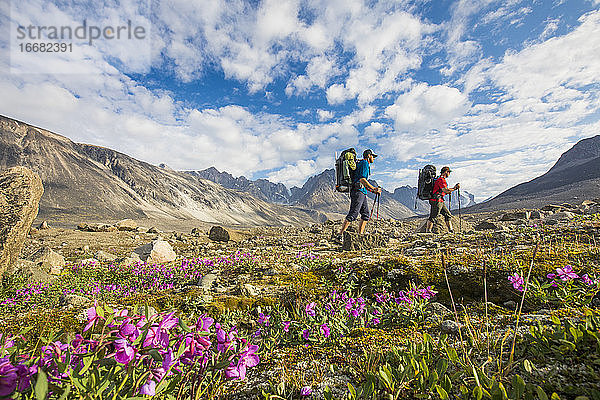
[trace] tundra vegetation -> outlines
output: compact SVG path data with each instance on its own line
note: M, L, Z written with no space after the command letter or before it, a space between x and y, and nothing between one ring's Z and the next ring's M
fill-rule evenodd
M595 296L600 286L600 249L598 245L598 213L553 226L522 226L502 235L484 231L423 240L424 235L409 235L383 248L359 252L320 251L318 244L300 241L281 247L279 237L267 234L220 247L217 252L189 246L176 261L161 264L84 261L85 256L71 257L56 279L35 282L22 273L4 274L0 291L0 399L246 399L580 399L600 399L600 317ZM209 273L219 278L213 286L200 284Z

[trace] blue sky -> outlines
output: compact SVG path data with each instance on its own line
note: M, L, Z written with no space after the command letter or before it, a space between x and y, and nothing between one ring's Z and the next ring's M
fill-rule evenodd
M60 133L75 141L107 146L153 164L165 163L175 169L195 170L214 166L238 176L269 179L289 186L300 185L309 177L333 166L334 154L349 147L372 148L380 155L372 169L373 177L390 191L401 185L416 185L416 169L428 163L453 166L453 178L480 201L547 171L557 159L578 140L598 134L600 126L600 0L471 0L357 1L273 0L261 1L185 0L84 2L70 1L15 0L2 6L0 21L5 34L0 41L0 113ZM97 40L92 44L72 39L73 51L68 53L23 53L15 36L18 26L79 26L83 20L99 26L118 25L131 20L150 32L143 40Z

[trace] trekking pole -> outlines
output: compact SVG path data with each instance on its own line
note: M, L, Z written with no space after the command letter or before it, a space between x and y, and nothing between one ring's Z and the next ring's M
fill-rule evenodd
M458 189L458 198L459 222L459 233L462 233L461 224L462 226L461 211L461 202L460 193L460 189Z
M375 209L375 207L377 200L378 195L377 193L374 199L373 205L371 211L369 220L370 219L371 221L373 213Z

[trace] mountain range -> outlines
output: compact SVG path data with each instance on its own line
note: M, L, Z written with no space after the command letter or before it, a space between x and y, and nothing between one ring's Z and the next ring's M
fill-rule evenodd
M29 167L43 179L45 191L40 204L39 219L59 221L72 225L82 221L92 222L128 218L153 221L158 220L199 222L238 226L277 225L303 225L344 216L349 204L348 194L335 192L335 172L331 168L311 177L300 187L290 188L264 179L252 180L222 172L213 167L196 171L176 171L163 164L155 166L114 150L94 145L76 143L61 135L0 115L0 170L19 165ZM461 193L461 206L471 211L534 207L549 203L597 197L600 190L600 135L579 142L561 156L555 165L544 175L516 186L481 204L474 204L474 196L466 192ZM384 190L380 199L379 217L400 219L426 213L430 210L427 202L417 201L415 206L416 187L402 186L391 192ZM451 204L452 208L459 207L455 197ZM371 194L370 207L375 203Z
M557 162L544 174L527 182L522 183L507 190L487 201L470 207L470 211L493 210L515 208L533 208L542 206L550 203L577 202L586 199L594 199L600 197L600 134L593 137L580 140L570 149L561 155Z
M40 176L44 185L44 194L41 199L38 219L45 219L64 225L74 225L81 221L104 222L108 219L128 218L155 221L170 221L185 220L239 226L272 225L301 225L325 220L325 215L316 211L276 204L262 200L244 192L228 189L208 180L198 178L190 174L148 164L116 151L98 146L76 143L63 136L5 117L0 117L0 170L18 165L28 167Z
M332 216L338 217L345 214L349 205L348 195L335 192L335 170L327 169L320 173L309 178L301 188L293 187L288 190L286 186L280 183L276 184L264 179L253 181L241 176L237 178L226 172L219 172L214 166L204 170L196 171L187 171L192 175L215 182L227 188L247 192L258 198L279 204L294 205L318 210ZM415 203L417 187L403 186L391 192L384 190L380 202L380 215L384 218L404 218L420 214L427 214L430 210L427 202L419 200ZM461 207L467 207L475 204L474 195L464 191L461 195ZM454 201L451 205L453 210L458 208L458 201ZM374 200L371 194L370 199Z

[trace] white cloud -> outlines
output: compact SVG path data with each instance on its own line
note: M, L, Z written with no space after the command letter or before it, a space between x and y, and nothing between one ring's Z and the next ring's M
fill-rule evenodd
M444 129L454 118L461 116L467 111L469 104L466 96L457 89L452 87L440 85L430 86L425 83L421 83L414 86L407 92L398 96L394 104L386 108L385 112L388 117L394 120L395 124L396 130L400 132L410 130L418 133Z
M329 120L333 118L333 112L331 111L319 109L318 108L317 113L319 117L319 121L321 121L321 122Z
M269 180L276 183L285 183L290 186L302 186L306 179L306 177L322 172L322 170L318 167L316 162L312 160L300 160L295 163L288 165L277 171L268 175Z

